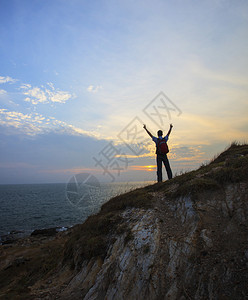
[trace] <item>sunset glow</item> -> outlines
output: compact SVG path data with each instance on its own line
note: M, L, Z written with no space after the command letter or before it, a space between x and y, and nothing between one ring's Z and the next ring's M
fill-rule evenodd
M161 1L121 1L103 0L97 1L29 0L17 1L0 1L0 141L0 183L23 183L66 182L73 172L93 173L100 181L130 181L155 179L156 163L154 143L142 128L144 123L155 137L159 129L167 133L171 122L174 126L168 142L170 151L168 155L173 173L194 169L224 150L234 140L247 142L248 122L248 62L247 58L248 40L248 1Z

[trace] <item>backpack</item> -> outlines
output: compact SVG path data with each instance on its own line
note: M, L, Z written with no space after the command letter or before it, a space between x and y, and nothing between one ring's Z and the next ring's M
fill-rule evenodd
M166 154L170 151L169 150L168 146L164 138L160 139L158 139L157 144L157 152L155 153L160 154Z

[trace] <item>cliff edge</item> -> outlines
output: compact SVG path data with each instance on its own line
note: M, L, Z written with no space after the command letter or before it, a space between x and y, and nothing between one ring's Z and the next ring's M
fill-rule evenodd
M149 186L115 197L103 205L99 213L88 218L83 224L75 226L66 232L59 233L54 237L31 237L20 240L13 245L0 245L0 299L143 299L248 299L248 192L248 145L234 144L210 163L201 167L197 170L180 175L169 181Z

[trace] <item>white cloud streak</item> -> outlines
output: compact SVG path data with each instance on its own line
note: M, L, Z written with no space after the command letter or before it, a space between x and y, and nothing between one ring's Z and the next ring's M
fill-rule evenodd
M29 96L25 98L26 103L27 102L31 102L34 106L35 105L39 103L47 103L49 102L47 97L44 91L43 91L39 88L38 87L34 87L34 88L28 90L28 91L22 93L27 96Z
M100 86L89 85L87 89L88 92L93 93L97 93L101 88L102 90L102 86L98 85Z
M29 102L34 105L40 104L55 103L64 103L69 100L73 98L75 96L68 92L59 90L60 89L55 89L52 83L48 83L49 88L45 88L44 86L38 87L32 87L32 86L28 84L24 84L20 86L21 91L22 89L22 94L26 96L25 100L23 101Z
M4 95L7 94L7 91L6 91L2 89L0 89L0 95Z
M4 77L5 76L0 76L0 84L9 83L14 83L18 80L12 78L8 76Z
M75 95L70 93L69 92L60 90L55 88L53 83L50 82L46 84L48 87L43 86L39 87L32 87L30 84L26 83L22 83L18 88L25 97L24 101L29 102L33 105L41 104L54 103L65 103L69 100L75 97ZM19 80L15 79L14 79L9 76L3 77L5 76L0 76L0 84L9 83L14 83ZM0 95L7 94L7 91L0 89ZM96 91L101 87L96 87L91 91Z
M92 137L97 139L101 136L95 132L89 132L73 126L62 121L57 120L53 117L44 117L43 115L36 113L26 114L19 112L14 111L10 111L6 109L0 109L0 125L4 131L3 133L7 135L13 135L20 134L28 136L34 136L38 134L43 134L51 132L55 132L59 134L78 135L84 135Z

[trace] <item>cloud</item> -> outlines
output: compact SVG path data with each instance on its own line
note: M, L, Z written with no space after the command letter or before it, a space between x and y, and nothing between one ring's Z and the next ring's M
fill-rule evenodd
M59 90L60 89L55 89L54 85L52 83L48 83L49 88L43 87L45 86L37 87L32 87L31 85L27 84L23 84L19 87L22 91L23 89L22 94L26 96L25 100L24 101L32 103L33 105L51 103L64 103L69 100L76 96L74 95L73 95L68 92Z
M25 98L26 103L27 102L30 102L35 105L39 103L47 103L49 102L47 97L44 91L43 91L39 88L38 87L34 87L34 88L28 90L28 91L22 93L27 96L29 96Z
M64 103L72 97L72 95L66 92L62 91L58 91L54 92L47 90L46 91L49 96L49 100L52 102Z
M44 169L38 172L41 173L59 174L69 174L73 175L81 173L89 173L94 172L95 174L98 170L96 168L82 167L73 167L75 168L58 169Z
M4 95L7 94L7 91L6 91L2 89L0 89L0 95Z
M148 172L146 171L150 172L156 170L157 166L158 165L142 165L144 166L137 165L133 165L128 168L131 170L140 171L144 171Z
M88 85L87 91L91 93L97 93L101 88L102 90L102 86L98 85L100 86L96 86L90 85L89 87Z
M21 83L17 89L21 91L21 94L25 96L24 101L27 102L31 103L33 105L41 104L56 103L65 103L69 100L75 97L75 94L72 94L66 91L63 91L57 88L55 88L53 83L49 82L47 86L41 85L40 87L36 86L32 86L31 84L25 83ZM12 78L8 76L6 77L0 76L0 84L3 83L13 83L17 81L19 81L15 79L12 79ZM0 89L0 95L7 94L8 92L2 89Z
M29 89L32 87L30 86L32 85L28 84L25 83L21 85L20 88L21 89Z
M12 169L21 168L34 168L37 166L28 163L22 162L0 162L0 168Z
M7 83L13 83L17 81L17 80L12 78L8 76L4 77L5 76L0 76L0 84Z
M55 132L59 134L77 135L78 136L82 135L92 137L99 140L100 136L99 133L86 131L82 129L76 127L63 121L57 120L53 117L46 117L40 114L36 113L25 114L20 112L12 111L5 109L0 109L0 125L3 129L3 133L9 135L15 135L20 134L30 136L34 136L39 134L43 134L51 132Z
M44 119L41 115L35 114L25 114L18 112L13 111L9 111L5 109L0 109L0 124L3 128L4 129L4 133L9 134L17 134L24 133L28 135L34 135L42 132L41 126L40 125Z
M175 162L185 162L189 161L197 163L202 162L206 153L202 150L202 146L204 145L192 146L184 145L186 146L180 146L172 145L172 150L169 154L169 158Z
M97 155L99 149L103 149L106 142L105 140L98 140L93 137L84 135L70 134L61 130L57 126L57 130L44 131L44 134L39 134L34 137L23 138L23 136L18 136L16 130L12 130L15 134L9 135L3 134L0 127L0 170L0 182L3 183L58 182L67 182L71 175L84 172L95 174L102 174L102 170L96 168L92 156ZM19 117L25 118L23 115Z

